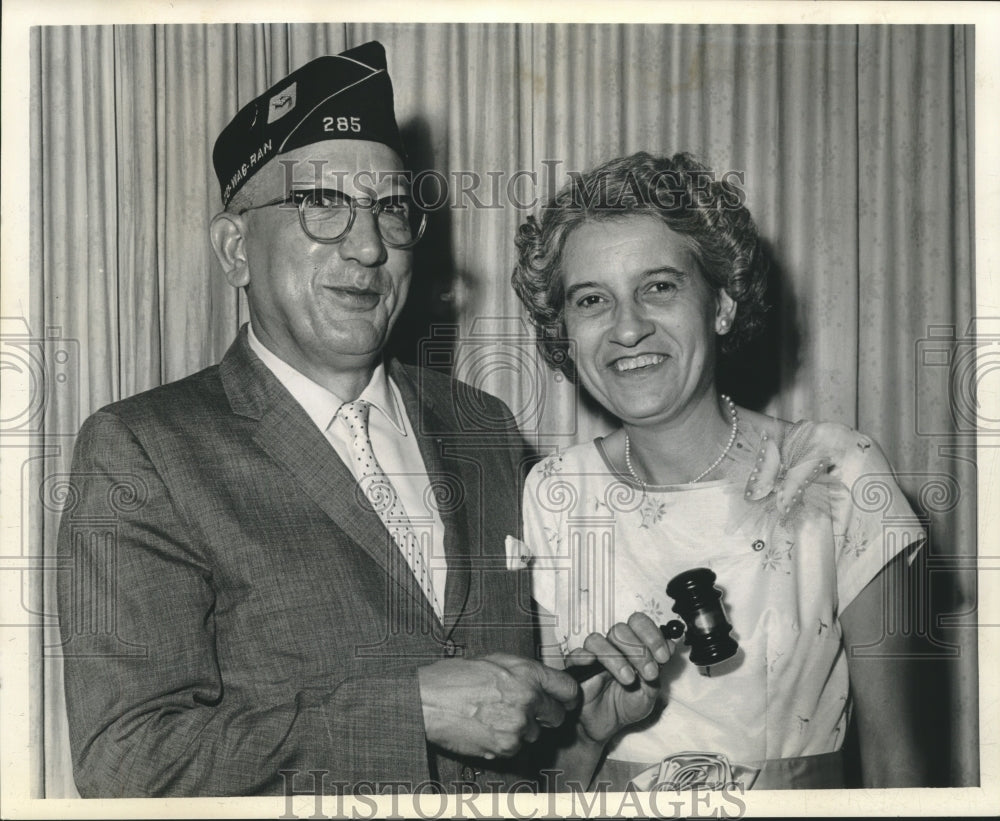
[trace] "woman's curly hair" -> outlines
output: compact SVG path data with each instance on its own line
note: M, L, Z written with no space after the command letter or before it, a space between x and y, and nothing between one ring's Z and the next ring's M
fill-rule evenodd
M614 159L583 175L575 175L542 210L540 218L530 217L519 228L517 236L518 261L511 280L536 329L539 348L548 365L574 378L576 371L569 356L564 319L564 293L560 263L566 240L577 227L589 221L620 219L635 215L653 215L672 230L691 239L696 257L711 287L724 289L737 305L732 330L719 342L723 353L732 353L762 330L766 311L767 267L755 224L744 203L744 192L725 174L722 179L684 152L660 159L641 151L630 156Z

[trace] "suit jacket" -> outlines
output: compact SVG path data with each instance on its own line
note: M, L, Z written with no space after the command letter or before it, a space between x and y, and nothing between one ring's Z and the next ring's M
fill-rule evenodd
M463 759L429 745L425 739L416 668L448 656L503 652L534 656L528 585L522 571L506 570L503 538L520 532L520 483L527 453L509 412L500 401L435 372L388 363L417 436L444 523L448 570L443 623L436 617L387 531L326 439L248 345L244 329L218 366L101 409L80 430L58 542L63 565L58 588L67 706L76 781L82 796L279 794L293 790L364 791L383 783L405 792L430 780L452 791L460 781L510 781L532 771L524 757L497 763Z

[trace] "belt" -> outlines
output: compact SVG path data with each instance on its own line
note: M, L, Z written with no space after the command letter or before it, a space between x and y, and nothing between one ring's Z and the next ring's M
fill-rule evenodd
M842 788L844 784L842 755L840 751L817 755L765 760L745 763L732 761L723 753L694 751L688 751L670 755L653 765L607 759L595 781L609 783L610 788L630 782L634 788L643 791L653 790L720 789L727 786L738 785L745 789L811 789Z

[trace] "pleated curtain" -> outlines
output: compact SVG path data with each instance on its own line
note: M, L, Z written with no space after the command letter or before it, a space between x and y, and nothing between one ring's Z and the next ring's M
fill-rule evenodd
M905 492L931 521L931 539L923 558L929 583L922 609L939 616L931 643L948 662L941 757L942 783L970 786L978 780L975 616L976 495L971 385L954 381L954 366L971 348L966 335L973 312L973 29L949 26L797 26L285 24L34 28L31 43L31 302L28 323L36 335L57 328L72 366L71 384L45 393L44 445L25 454L24 506L33 556L52 556L75 430L100 406L217 363L248 316L240 296L227 285L210 249L206 225L221 205L210 156L215 137L235 111L285 74L316 57L376 39L385 44L410 168L436 173L448 183L451 204L434 212L425 242L417 250L411 300L392 346L395 355L420 363L444 339L452 371L501 397L514 409L529 439L541 450L585 440L610 426L575 387L542 367L527 337L524 315L510 287L516 226L567 174L632 151L690 152L716 170L740 172L746 200L771 250L778 290L771 317L775 345L755 363L767 380L735 382L734 398L775 415L841 421L875 436L895 464ZM54 593L54 571L29 577L25 602L32 613L32 792L40 797L74 797L63 700ZM956 391L969 413L954 412Z

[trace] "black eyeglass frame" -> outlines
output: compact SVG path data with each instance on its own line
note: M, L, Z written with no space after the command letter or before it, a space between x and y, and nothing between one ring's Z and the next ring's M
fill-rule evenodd
M250 206L239 211L240 215L252 210L283 205L295 205L298 212L300 226L305 234L313 241L323 244L336 244L346 239L353 227L358 207L367 208L373 215L376 231L382 242L388 247L405 250L414 247L422 237L426 228L427 216L426 212L421 212L421 219L418 229L406 243L399 243L386 238L379 227L378 217L380 212L399 199L399 195L385 197L372 201L367 198L355 198L339 190L320 188L296 189L289 192L287 196L256 205ZM346 200L350 207L350 213L346 227L338 236L331 238L317 236L308 229L305 218L305 209L320 199L334 196ZM370 201L371 205L364 205L365 200Z

